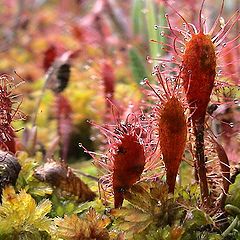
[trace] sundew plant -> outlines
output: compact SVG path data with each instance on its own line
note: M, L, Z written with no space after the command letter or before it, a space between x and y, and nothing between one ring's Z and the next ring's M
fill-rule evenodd
M114 1L107 0L86 1L3 1L0 17L0 51L2 61L0 67L0 240L30 239L77 240L181 240L200 239L208 240L240 239L240 168L239 164L240 150L240 107L239 102L240 86L240 13L238 0L203 0L199 1L151 0Z

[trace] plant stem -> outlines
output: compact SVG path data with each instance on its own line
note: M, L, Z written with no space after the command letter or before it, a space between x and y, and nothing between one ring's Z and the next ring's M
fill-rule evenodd
M33 128L36 124L37 117L40 106L46 90L48 85L49 80L52 76L54 73L54 71L51 72L46 74L44 81L44 85L42 87L40 95L37 100L37 102L35 108L35 112L33 113L32 122L32 124Z
M226 230L222 233L222 237L224 238L228 236L229 234L235 227L238 222L238 217L237 215L233 221Z
M209 193L207 180L205 163L204 146L204 123L197 123L196 125L195 123L194 129L196 138L195 142L196 146L196 151L197 167L197 171L199 176L201 193L202 199L203 202L208 204L209 202Z

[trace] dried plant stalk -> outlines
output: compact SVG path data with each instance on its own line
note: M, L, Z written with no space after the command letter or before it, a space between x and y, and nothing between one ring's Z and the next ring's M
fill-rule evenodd
M76 197L77 197L79 202L83 202L90 201L94 199L96 195L82 180L75 175L71 169L65 163L61 162L57 162L53 160L50 160L42 166L38 167L35 171L35 172L34 176L41 181L47 182L48 183L60 190L64 193L64 191L68 195L72 195Z
M1 196L3 188L8 185L15 185L16 181L18 177L19 171L20 173L21 168L20 164L19 164L17 159L12 155L10 153L6 152L0 150L0 196Z

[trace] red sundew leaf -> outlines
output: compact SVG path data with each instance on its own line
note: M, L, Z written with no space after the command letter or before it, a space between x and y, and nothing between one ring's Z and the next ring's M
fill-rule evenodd
M14 132L12 128L10 127L8 130L8 138L4 143L0 143L0 149L7 151L8 151L15 154L16 152L16 146L15 137L16 137Z
M0 77L0 143L1 149L9 151L13 153L17 152L16 151L15 140L15 135L14 130L11 125L13 120L17 119L22 118L19 109L21 102L16 106L13 105L15 105L14 98L16 98L12 90L18 86L13 83L13 78L7 75L2 74Z
M108 115L111 111L112 107L112 103L115 103L114 99L115 85L116 80L115 77L114 70L112 65L108 60L104 61L101 67L101 76L103 84L104 90L105 102L106 106L106 110L105 119L112 118Z
M214 45L210 36L202 33L200 28L200 33L196 34L192 34L192 37L190 41L186 43L186 47L182 59L183 59L182 66L183 70L181 76L183 80L184 88L186 93L186 97L190 107L192 115L191 117L193 122L194 130L196 138L196 148L197 168L200 181L203 202L209 203L209 196L208 185L206 175L205 161L204 148L204 125L206 112L207 108L214 85L215 78L216 74L216 53Z
M114 199L114 204L116 208L121 206L124 198L123 192L134 184L140 177L143 171L145 163L144 146L139 143L136 133L135 134L125 133L121 138L121 142L117 146L117 150L113 157L114 157L113 183Z
M97 158L90 152L91 155L95 161L96 165L102 169L106 174L100 178L100 184L103 191L109 193L113 193L114 197L114 204L115 208L121 207L125 197L124 195L128 189L134 185L140 178L142 174L145 167L145 163L150 163L155 160L151 158L151 154L149 149L149 155L145 156L145 154L148 150L148 145L147 143L148 139L143 138L143 133L145 130L135 114L129 114L125 122L121 122L117 115L114 115L114 119L117 124L108 128L95 125L107 138L109 145L106 155L102 154L101 158Z
M186 48L183 57L183 61L182 65L183 69L181 75L183 79L187 99L192 111L192 118L193 122L203 123L205 118L206 110L207 106L209 102L213 87L216 73L216 59L215 48L209 36L202 33L198 33L200 34L193 35L191 40L186 44Z
M173 97L164 104L163 108L159 110L159 128L160 148L163 156L163 160L165 164L166 168L167 176L167 183L169 188L169 192L173 193L175 185L177 173L178 173L179 166L181 162L183 153L185 148L187 135L187 124L186 119L184 113L184 109L182 105L178 99Z
M59 93L56 97L55 107L56 111L56 115L58 127L58 133L60 138L60 142L61 148L60 146L61 152L61 156L66 162L67 158L68 149L69 147L70 135L72 131L73 126L72 121L72 109L69 102L67 98L60 94Z
M50 67L57 56L57 49L54 45L50 45L44 53L43 63L43 67L45 71L47 71L49 67Z
M104 86L105 98L109 98L111 100L113 99L115 87L115 79L114 70L112 66L109 62L105 61L102 65L101 72L101 74Z
M70 77L71 71L71 59L75 57L75 53L79 52L77 51L75 52L69 51L63 54L59 57L55 59L55 60L51 66L48 70L46 78L47 78L47 88L51 89L54 93L59 93L65 90L65 89L68 85Z

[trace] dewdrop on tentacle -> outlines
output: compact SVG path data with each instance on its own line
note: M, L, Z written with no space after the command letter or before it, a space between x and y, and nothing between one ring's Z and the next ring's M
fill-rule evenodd
M148 86L152 89L161 102L157 104L155 109L156 115L156 121L158 125L157 129L159 136L159 147L162 154L166 169L166 178L170 193L173 193L174 191L178 170L182 159L186 144L187 136L187 123L185 113L185 109L183 99L181 99L181 89L178 80L180 79L175 79L174 85L169 85L173 83L171 83L162 75L158 67L155 73L158 80L159 86L156 91L147 81Z

